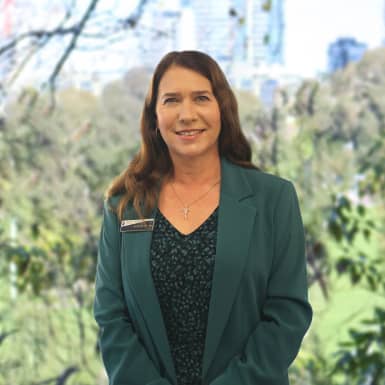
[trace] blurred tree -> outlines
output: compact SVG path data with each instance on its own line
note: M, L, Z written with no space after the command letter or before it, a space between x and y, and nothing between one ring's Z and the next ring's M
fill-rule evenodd
M384 189L385 161L384 132L385 98L380 91L385 85L385 77L381 69L385 63L385 49L380 49L366 55L361 62L354 64L322 81L309 80L304 82L292 96L289 90L278 90L278 96L274 108L254 118L254 126L248 136L252 139L258 166L262 164L264 169L294 181L300 198L305 228L310 286L316 282L326 302L324 313L339 293L333 292L337 282L349 278L352 289L360 287L370 295L375 292L379 298L385 298L384 283L385 269L383 232L385 227ZM365 384L380 385L383 371L383 359L375 352L385 346L380 317L384 308L379 306L372 319L366 310L366 322L361 324L353 319L355 313L358 321L360 314L353 302L349 314L344 315L352 327L341 345L335 340L333 351L338 350L338 354L332 359L325 349L326 343L320 344L313 342L322 338L319 330L312 331L308 341L313 353L310 357L300 358L294 371L307 384L306 373L311 373L313 384ZM372 326L369 334L367 322Z
M0 302L0 314L9 314L8 318L0 319L0 333L6 342L0 346L1 357L0 383L35 384L39 383L94 384L97 378L103 378L102 368L95 348L97 329L92 316L93 286L103 193L111 179L122 171L138 147L140 110L149 80L148 72L137 69L129 72L123 80L107 85L99 99L87 92L71 89L57 91L57 104L54 111L49 111L49 98L32 89L26 89L18 99L6 106L6 118L0 132L0 178L1 189L0 212L0 281L6 288ZM11 263L15 268L16 281L12 284L9 270ZM9 293L13 284L17 290L16 298L11 297ZM14 237L9 235L12 222L16 230ZM16 329L18 333L10 334Z
M354 206L350 200L342 196L336 200L336 204L331 213L328 223L330 233L342 246L342 254L336 256L335 268L339 275L346 274L354 286L361 285L374 293L378 293L385 299L385 264L383 256L384 248L378 257L369 252L374 249L370 245L373 238L378 238L379 234L383 234L384 222L376 225L368 216L365 207L360 204ZM383 354L385 347L385 303L384 307L375 307L372 318L365 318L358 326L349 329L349 339L341 343L336 355L336 361L332 373L342 379L341 383L345 385L356 384L381 385L385 384L385 358ZM357 242L357 238L361 235L366 240L366 244Z
M54 41L65 38L52 69L47 67L47 83L52 96L56 88L57 79L70 55L81 46L89 49L103 49L117 39L122 39L127 30L136 28L149 0L139 0L133 12L129 15L118 16L108 10L98 11L99 0L88 0L88 4L79 11L77 2L73 1L67 4L62 20L58 20L57 25L53 28L46 28L33 29L10 35L8 39L0 45L0 61L12 61L14 67L9 82L14 82L28 62L36 53ZM0 90L6 94L9 83L0 84ZM158 30L159 34L164 34L164 31ZM96 48L95 41L99 42Z
M385 261L383 257L385 246L382 236L385 226L384 203L384 129L385 97L378 91L385 86L385 78L381 69L385 62L385 49L380 49L366 55L362 61L334 74L332 78L321 83L308 81L299 90L293 105L296 119L310 136L313 155L304 163L306 175L300 185L305 193L303 200L307 233L318 234L315 241L323 251L326 278L329 286L333 280L346 276L350 279L352 287L360 287L366 291L376 293L385 299ZM383 354L378 353L385 348L385 338L383 330L383 314L385 305L382 301L383 307L379 307L360 324L351 328L347 339L340 344L334 365L329 361L327 372L336 384L359 384L381 385L385 382ZM319 216L323 223L308 220L310 214ZM310 210L308 202L317 202L318 209L313 205L314 211ZM325 235L325 216L328 231ZM332 247L331 238L338 247ZM310 268L313 262L309 259Z

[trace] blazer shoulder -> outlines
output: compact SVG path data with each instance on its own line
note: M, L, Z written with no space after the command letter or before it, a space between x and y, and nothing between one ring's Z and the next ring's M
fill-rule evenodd
M104 201L104 205L109 209L113 211L115 211L117 208L121 198L122 198L123 194L119 194L115 195L105 199Z
M120 200L124 197L124 193L120 193L105 199L104 204L105 211L110 215L114 215L114 216L118 217L118 206L120 202ZM129 201L124 207L122 215L123 215L122 219L135 219L139 218L139 214L137 214L136 210L135 210L131 201Z
M108 217L109 216L117 217L117 209L120 201L123 196L123 194L119 194L115 195L105 199L103 204L105 213Z
M254 169L243 169L244 175L252 192L251 200L255 203L253 204L257 206L262 210L270 215L274 215L278 211L290 210L290 208L298 205L298 196L294 184L288 179L266 172Z

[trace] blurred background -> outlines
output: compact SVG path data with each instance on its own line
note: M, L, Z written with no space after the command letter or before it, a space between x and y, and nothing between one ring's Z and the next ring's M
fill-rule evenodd
M171 50L196 49L205 51L217 60L228 77L238 98L242 126L252 145L254 163L264 170L294 181L299 196L305 228L310 299L314 309L314 321L290 370L291 385L380 385L385 383L385 87L385 0L172 0L122 1L100 0L0 0L0 385L107 385L97 346L97 327L92 316L93 286L104 191L113 177L122 171L139 147L139 124L141 109L153 69L163 54Z

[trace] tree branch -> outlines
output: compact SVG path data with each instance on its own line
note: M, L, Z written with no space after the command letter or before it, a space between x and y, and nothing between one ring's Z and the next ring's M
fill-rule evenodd
M144 11L145 5L147 4L148 0L141 0L137 6L137 8L135 12L130 16L124 19L120 19L119 21L123 27L124 28L128 28L126 27L132 28L136 27L136 26L142 15Z
M53 103L52 108L55 101L53 96L55 91L56 83L55 85L56 79L64 64L68 58L70 54L75 47L78 39L87 21L90 17L95 8L99 1L100 0L92 0L88 7L79 24L77 29L74 31L73 36L68 46L60 58L48 80L49 85L51 94L51 100Z
M14 48L22 41L28 38L33 38L39 40L45 38L50 38L54 36L61 35L61 36L69 34L76 34L79 29L79 23L67 28L60 26L52 30L37 30L29 31L19 35L8 43L1 47L0 48L0 56L10 50Z
M67 368L57 377L55 377L39 382L30 384L33 385L46 385L56 381L56 385L64 385L70 376L74 373L80 370L77 366L71 366Z
M38 29L22 33L12 39L0 47L0 58L7 60L6 54L10 52L12 57L16 54L16 61L18 68L14 71L13 80L18 77L27 63L30 57L32 57L54 37L65 36L69 36L70 40L66 44L47 79L42 85L48 88L51 96L51 107L54 107L55 101L56 81L65 64L73 51L78 48L78 42L81 37L85 38L81 47L84 51L85 46L92 46L92 38L102 40L106 40L110 46L112 38L115 41L126 36L122 33L129 28L134 28L138 26L139 20L144 12L148 0L140 0L134 11L127 18L117 18L112 11L107 12L103 11L99 13L94 12L100 0L89 0L87 8L83 13L80 21L78 20L71 25L65 25L65 21L68 21L72 15L72 11L75 7L76 1L74 0L70 3L66 3L64 19L56 28L50 30ZM31 54L24 57L19 67L20 58L19 57L25 50L17 50L19 44L24 43L23 48L27 43L27 51ZM156 30L158 36L169 36L164 31ZM29 50L28 45L32 45L33 49ZM5 90L5 86L1 87Z

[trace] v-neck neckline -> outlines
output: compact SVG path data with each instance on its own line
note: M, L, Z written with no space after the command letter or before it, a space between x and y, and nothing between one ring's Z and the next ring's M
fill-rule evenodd
M197 227L192 231L191 232L186 234L177 229L161 211L158 207L157 212L176 233L183 238L187 238L193 235L199 231L215 214L218 211L219 207L218 205L205 220Z

